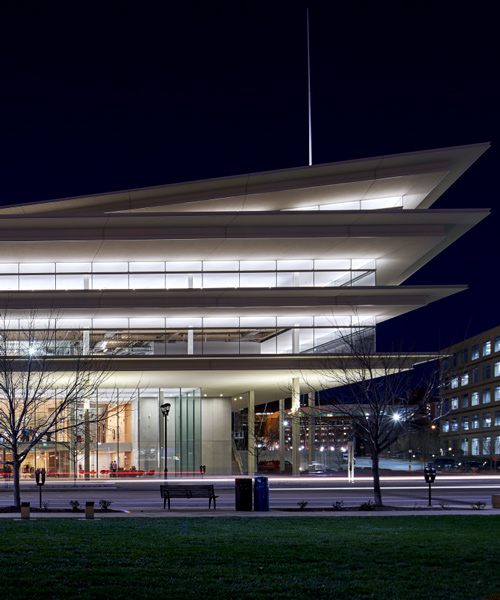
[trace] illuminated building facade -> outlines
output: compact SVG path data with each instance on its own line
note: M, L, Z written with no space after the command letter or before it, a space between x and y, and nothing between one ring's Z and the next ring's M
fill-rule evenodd
M231 412L247 406L251 418L257 405L282 398L285 390L291 388L292 410L297 409L301 373L320 388L322 357L340 353L339 333L361 328L375 340L376 324L462 290L463 286L403 286L406 279L488 214L486 210L429 210L432 204L488 148L484 144L245 175L7 207L0 209L0 304L7 319L12 356L23 351L19 336L29 311L35 311L39 332L52 326L58 331L51 349L37 348L71 360L71 356L108 357L112 376L91 404L91 410L108 409L107 425L93 435L89 468L98 474L116 461L120 469L160 473L166 452L160 404L171 403L167 435L167 462L170 473L197 472L200 464L206 465L208 475L231 473ZM49 440L44 454L33 458L48 469L76 469L81 459L70 457L58 441ZM108 406L112 388L118 390L119 403L128 409L114 413Z

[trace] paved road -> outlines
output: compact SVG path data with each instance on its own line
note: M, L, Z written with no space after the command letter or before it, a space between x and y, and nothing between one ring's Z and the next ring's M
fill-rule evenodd
M269 478L271 508L296 508L299 501L307 501L309 508L331 507L336 501L343 502L345 506L357 506L373 498L373 487L370 478L358 478L351 484L345 478ZM137 481L104 481L101 487L96 487L96 482L81 482L75 487L69 482L51 482L43 489L43 501L48 501L51 508L69 508L69 500L77 500L83 505L85 501L92 500L97 503L100 499L111 500L113 508L134 511L156 509L162 504L159 495L160 480ZM463 476L439 475L432 487L432 505L444 505L452 507L468 507L477 501L491 505L491 494L500 493L500 476L467 475ZM385 504L410 508L428 505L428 487L422 476L382 478L383 499ZM213 483L219 496L217 506L222 509L235 509L234 478L207 479L205 483ZM36 487L31 483L22 488L22 499L38 506L39 494ZM12 504L12 489L0 484L0 506ZM208 501L191 499L190 506L203 508ZM171 501L178 502L185 504L184 500Z

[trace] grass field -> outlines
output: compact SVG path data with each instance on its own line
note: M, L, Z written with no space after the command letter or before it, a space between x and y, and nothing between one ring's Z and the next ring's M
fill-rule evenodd
M452 600L489 598L500 592L498 561L500 550L500 517L494 516L438 516L396 517L192 518L159 519L113 518L91 521L71 519L1 520L0 591L2 600L15 598L50 599L74 598L80 600L103 598L127 600L138 598L167 600L216 598L245 599L352 599L365 598L388 599L441 599Z

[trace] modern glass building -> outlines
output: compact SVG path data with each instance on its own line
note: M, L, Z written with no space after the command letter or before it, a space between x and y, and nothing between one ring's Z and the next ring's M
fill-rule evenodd
M488 214L487 209L432 210L431 205L488 147L483 144L329 164L13 206L0 209L0 305L3 311L5 352L13 357L31 351L70 362L81 356L97 361L106 358L110 377L85 409L106 416L92 431L46 442L25 465L66 472L86 470L97 476L113 469L149 474L162 472L166 462L170 473L198 472L199 465L206 465L207 474L231 474L232 465L231 412L247 406L251 418L255 405L289 396L296 408L303 378L320 387L325 356L335 368L335 356L344 351L341 336L360 329L374 341L376 324L462 290L463 286L402 286L412 274ZM36 340L26 349L22 332L27 327L36 327ZM159 408L167 402L172 406L167 419ZM85 459L82 442L88 440Z

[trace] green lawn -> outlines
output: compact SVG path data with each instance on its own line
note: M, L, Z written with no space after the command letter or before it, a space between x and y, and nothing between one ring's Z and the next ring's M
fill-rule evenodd
M163 518L159 519L109 518L93 521L39 518L29 521L0 520L1 543L0 590L2 599L74 598L80 600L101 598L182 600L211 598L300 599L442 599L451 600L488 598L500 592L498 559L500 552L500 516L458 516L389 517L197 518Z

